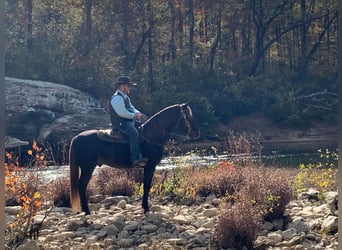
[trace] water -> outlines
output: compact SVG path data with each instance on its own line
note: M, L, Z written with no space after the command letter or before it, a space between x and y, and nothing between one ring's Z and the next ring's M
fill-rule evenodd
M262 163L267 166L284 167L297 167L301 164L305 164L306 165L310 164L314 164L322 161L318 152L316 153L283 153L275 151L274 151L262 156Z
M256 156L252 157L253 162L262 164L266 166L279 167L290 167L295 168L302 164L314 164L322 161L318 153L284 153L277 151L273 151L261 156ZM243 154L235 155L221 154L219 155L212 155L202 156L194 155L175 157L170 157L163 159L161 163L157 168L171 168L176 166L180 164L186 165L197 166L203 166L216 164L217 162L227 160L232 160L238 162L242 162L246 161L246 159L250 160L250 156Z
M195 154L191 154L183 156L167 157L162 159L161 163L157 166L157 169L171 169L177 166L187 166L200 167L204 166L213 165L221 161L229 160L233 160L243 162L248 156L242 154L238 155L227 155L229 154L213 155L199 156ZM318 162L322 162L322 159L320 158L318 153L283 153L274 151L259 157L254 157L253 161L260 163L267 166L278 167L288 167L295 168L302 164L314 164ZM50 166L44 169L39 169L39 175L43 180L48 182L56 180L59 178L68 177L69 171L69 167L67 164L62 166ZM96 168L95 171L96 171L102 168ZM30 171L35 171L37 170L30 169Z

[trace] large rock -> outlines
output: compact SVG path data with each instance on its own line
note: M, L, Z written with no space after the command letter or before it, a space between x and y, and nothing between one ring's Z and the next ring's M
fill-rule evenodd
M6 134L24 140L31 141L35 139L41 142L48 142L54 144L64 140L68 141L74 136L80 132L89 129L108 128L110 123L109 115L100 105L99 101L93 97L76 89L62 85L49 82L35 81L5 77L5 94L6 108L5 112L6 116L5 120Z

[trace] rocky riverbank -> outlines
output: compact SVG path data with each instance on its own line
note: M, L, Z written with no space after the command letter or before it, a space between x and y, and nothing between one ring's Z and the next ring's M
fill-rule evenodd
M213 196L209 196L193 206L183 206L167 201L159 201L151 199L151 212L146 215L143 215L139 200L126 197L104 197L100 195L90 197L91 215L75 214L68 208L54 208L44 222L37 239L28 240L17 249L45 250L94 249L194 249L219 249L215 242L215 228L217 223L221 200ZM255 241L255 248L260 249L338 249L337 216L337 192L327 192L324 202L318 201L318 191L312 190L300 195L298 199L289 203L286 210L286 218L264 223L264 229ZM11 221L21 208L15 207L6 207L7 220ZM36 216L36 223L44 217L44 212Z

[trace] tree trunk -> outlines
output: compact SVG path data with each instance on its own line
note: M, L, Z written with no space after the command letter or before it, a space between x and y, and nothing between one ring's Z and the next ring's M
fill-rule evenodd
M194 45L194 32L195 24L194 11L194 7L193 0L188 0L189 16L189 61L191 66L193 63Z
M123 69L124 73L128 73L129 72L130 64L129 41L128 29L129 11L128 12L129 6L129 1L123 0L121 0L121 15L120 22L122 29L122 37L121 46L123 54Z
M28 50L31 51L32 49L32 26L33 28L32 20L33 2L33 0L27 0L27 34L28 32L27 44Z
M85 43L85 47L83 55L87 55L91 50L92 44L92 0L86 0L86 16L85 35L86 39Z
M326 33L329 29L334 20L337 19L337 11L336 11L330 20L329 20L325 23L324 28L320 34L317 40L313 45L308 54L303 58L302 63L300 66L300 70L298 72L298 78L302 80L304 75L305 77L305 73L307 69L309 63L312 59L314 55L320 46L321 45ZM329 14L325 15L328 16L329 16Z
M214 73L214 62L216 51L220 41L221 37L221 12L222 11L218 10L217 22L216 27L217 25L216 37L212 47L211 46L210 59L210 65L209 74L211 77Z
M175 61L176 57L176 53L175 36L175 32L176 14L173 0L168 0L168 5L170 9L171 14L170 27L170 37L169 46L170 59L172 62Z
M149 80L151 88L152 91L154 88L154 80L153 74L154 76L153 67L153 63L154 59L153 52L153 31L154 21L151 1L148 1L148 19L150 30L149 28L148 37L148 64Z

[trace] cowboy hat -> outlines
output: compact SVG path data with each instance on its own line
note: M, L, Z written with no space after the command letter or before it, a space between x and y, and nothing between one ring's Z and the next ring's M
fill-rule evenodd
M115 84L116 85L118 86L123 84L127 84L133 86L137 86L137 84L133 82L131 82L129 77L127 76L119 76L117 79L117 80Z

